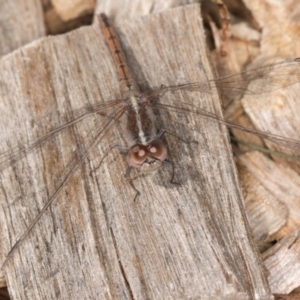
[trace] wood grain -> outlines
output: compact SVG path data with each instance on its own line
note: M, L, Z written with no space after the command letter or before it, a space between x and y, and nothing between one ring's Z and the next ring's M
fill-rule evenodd
M166 136L170 157L176 164L176 179L180 184L176 186L169 183L171 171L167 165L153 176L134 175L133 185L142 193L133 203L135 193L123 176L126 169L125 157L117 151L111 151L105 158L100 168L97 168L105 152L113 145L122 141L118 124L109 132L58 196L56 200L5 267L9 290L14 299L272 299L261 262L252 241L244 211L244 206L228 141L226 128L196 116L158 112L157 126L171 131L188 140L197 140L199 144L184 144L172 135ZM120 97L115 68L98 26L83 28L62 36L48 38L14 53L1 62L1 91L4 101L2 107L8 114L0 121L1 153L36 139L82 112L82 107L111 100ZM165 85L189 82L213 77L208 60L198 4L120 23L118 31L134 76L143 90ZM67 130L1 173L1 205L0 218L5 221L0 229L3 240L1 251L1 261L59 184L70 164L110 117L95 115ZM165 103L185 102L221 114L218 95L201 95L197 93L176 93L165 96L161 101Z
M24 45L41 37L45 36L45 28L44 24L42 7L40 1L34 0L25 1L19 0L21 1L0 1L0 57Z
M0 57L20 47L45 35L45 30L43 20L43 13L41 8L41 4L39 1L31 0L26 2L22 1L0 1ZM0 287L6 286L4 275L0 269ZM3 115L2 110L0 115Z
M287 294L291 293L294 289L298 288L300 284L299 273L299 250L300 245L299 234L299 229L286 236L281 240L273 247L266 251L263 256L265 264L269 272L268 280L271 288L274 293Z
M284 211L288 211L284 223L277 232L273 232L272 236L274 240L278 240L299 228L300 212L300 178L297 173L289 168L274 162L258 152L252 152L240 157L238 161L244 165L247 169L273 197L274 197L281 203L275 203L278 201L273 201L274 208L276 207L278 217L277 221L283 217ZM270 222L271 211L266 216L266 222L272 223L272 226L276 226L276 222ZM260 201L257 197L257 205ZM282 203L285 207L285 210L282 206Z

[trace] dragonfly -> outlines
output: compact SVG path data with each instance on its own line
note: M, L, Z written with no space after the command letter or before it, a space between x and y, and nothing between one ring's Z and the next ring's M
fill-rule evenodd
M126 159L128 166L124 176L128 177L131 170L136 169L142 172L152 173L161 168L164 162L173 163L169 160L168 150L162 138L167 131L163 129L158 130L154 125L155 115L153 109L181 114L195 114L223 125L256 135L275 143L299 151L300 147L300 141L253 129L243 127L201 108L188 105L175 101L171 104L167 104L160 101L165 94L180 91L210 93L216 90L229 97L239 96L243 94L257 94L264 93L288 86L299 82L299 76L300 58L291 59L236 74L205 81L188 83L171 86L163 86L142 93L130 72L117 33L105 14L99 14L98 19L103 36L114 60L120 83L122 98L95 105L65 124L49 132L41 138L19 150L1 155L0 170L4 169L25 156L31 151L39 147L48 140L63 130L72 126L90 116L97 114L103 115L107 120L95 137L87 146L70 168L67 174L62 179L58 187L36 217L9 252L2 266L3 268L45 212L51 205L63 188L95 147L103 138L113 125L119 121L123 123L124 134L127 145L115 145L114 147L126 153ZM248 82L258 78L264 78L264 82L257 79L255 85L248 86ZM282 79L289 75L288 82L282 83ZM112 110L111 114L107 114L107 110Z

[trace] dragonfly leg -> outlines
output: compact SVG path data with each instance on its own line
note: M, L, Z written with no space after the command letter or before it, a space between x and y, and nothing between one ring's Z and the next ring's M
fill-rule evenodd
M179 183L175 181L174 182L175 170L175 163L169 159L166 159L163 161L171 165L172 169L172 175L170 181L171 184L179 185Z
M115 146L108 147L110 148L106 151L101 159L101 160L97 167L93 169L90 173L90 177L92 174L93 173L100 168L105 158L109 152L113 149L118 149L122 151L123 152L129 151L127 150L129 149L123 146L117 145L113 145Z
M100 168L105 158L112 149L117 149L123 152L125 152L127 153L129 149L127 147L119 145L115 145L113 146L112 146L106 151L97 167L93 169L90 173L90 177L93 172L94 172L99 168ZM128 183L132 188L135 192L136 193L134 197L134 202L135 202L137 198L140 193L134 186L130 179L128 178L130 174L132 169L134 169L130 166L129 166L126 171L126 172L124 176L126 179Z
M168 132L166 130L162 129L161 128L155 137L155 139L160 139L164 134L164 133Z
M127 181L128 183L135 192L135 196L134 197L133 202L136 202L137 199L140 194L140 193L134 186L130 179L127 178Z
M140 194L140 193L134 186L131 180L131 179L128 178L133 168L134 167L129 166L126 171L125 175L124 176L126 179L128 183L135 192L135 194L133 202L135 202L137 198Z
M124 176L126 178L128 178L131 172L132 168L133 167L129 166L126 171L126 172Z

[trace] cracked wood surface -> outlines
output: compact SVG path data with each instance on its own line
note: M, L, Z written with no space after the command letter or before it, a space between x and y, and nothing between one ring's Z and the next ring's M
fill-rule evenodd
M272 299L261 262L250 237L226 128L197 116L158 112L157 128L165 128L186 139L197 140L199 144L184 144L170 134L165 137L171 158L176 164L176 180L180 183L178 187L169 183L171 171L167 165L151 177L134 174L133 184L142 194L133 202L135 193L123 176L126 169L125 157L116 150L110 152L98 169L99 162L110 146L120 142L119 126L114 126L68 183L6 266L5 270L9 289L13 299L250 299ZM120 98L118 81L112 59L98 27L94 26L80 29L65 35L44 39L14 53L1 62L1 92L4 100L1 105L8 112L1 122L1 152L36 139L82 112L82 107ZM120 23L117 28L132 72L142 90L158 87L162 84L171 85L213 78L206 52L199 6L194 5ZM95 115L67 130L1 173L1 219L5 221L1 228L3 239L1 254L1 261L59 184L70 164L95 135L96 128L100 128L109 118L102 115ZM184 102L207 109L221 115L218 94L202 95L198 93L175 92L160 100L169 103Z

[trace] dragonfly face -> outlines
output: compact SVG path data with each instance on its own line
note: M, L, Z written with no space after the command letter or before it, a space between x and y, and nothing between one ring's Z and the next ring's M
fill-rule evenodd
M137 144L131 147L127 155L127 161L130 167L139 168L141 172L146 173L155 171L161 167L162 163L167 157L167 149L163 142L158 138L147 145Z

